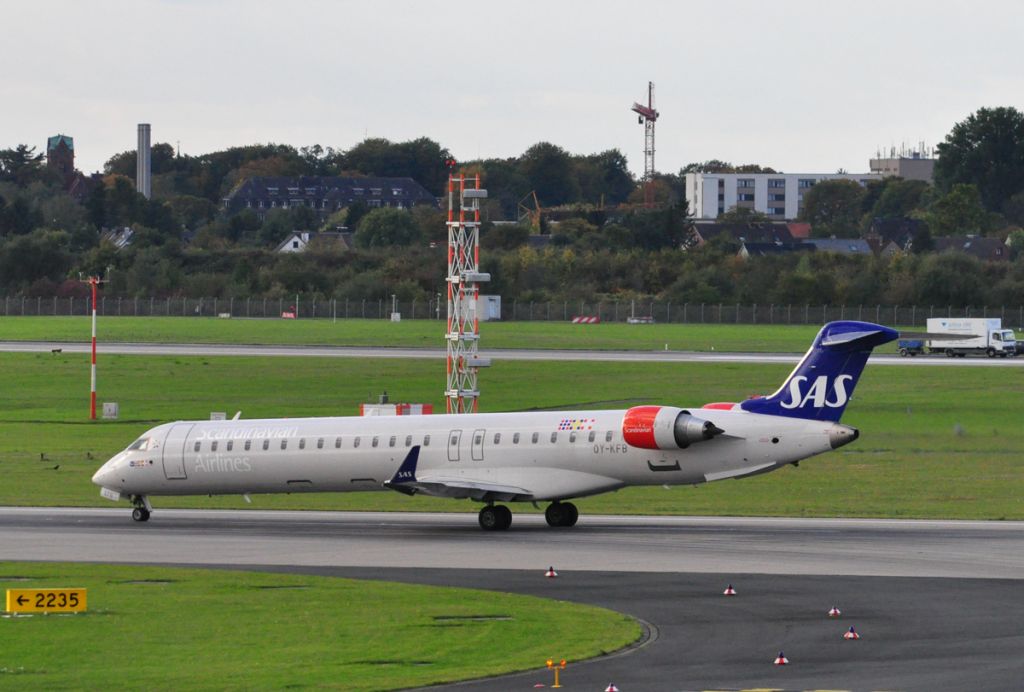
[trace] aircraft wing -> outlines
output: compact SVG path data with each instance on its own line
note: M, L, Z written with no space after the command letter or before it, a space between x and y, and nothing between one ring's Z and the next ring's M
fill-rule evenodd
M562 469L540 468L505 468L488 470L485 478L465 473L449 471L428 471L417 473L419 450L418 446L412 448L392 479L383 483L385 487L410 495L421 493L433 496L466 499L488 502L493 501L532 501L585 496L623 487L624 483L617 479L581 472Z

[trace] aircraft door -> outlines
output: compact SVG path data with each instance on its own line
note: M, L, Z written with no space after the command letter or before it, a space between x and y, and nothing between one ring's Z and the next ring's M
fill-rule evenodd
M461 430L453 430L449 432L448 441L448 458L450 462L458 462L460 459L460 444L462 432Z
M478 429L473 432L472 447L472 459L475 461L483 461L484 458L483 447L486 434L486 431L482 429Z
M183 479L187 478L184 460L184 450L186 439L195 424L177 424L171 427L164 441L162 460L165 476L169 480Z

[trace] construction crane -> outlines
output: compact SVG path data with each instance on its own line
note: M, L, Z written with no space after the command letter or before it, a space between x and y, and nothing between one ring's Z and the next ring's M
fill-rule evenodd
M540 233L542 208L540 204L535 191L531 191L518 202L518 222L522 223L524 219L529 218L531 227L534 233ZM532 208L527 204L532 201Z
M655 168L655 123L659 116L659 112L654 107L654 82L648 82L648 104L645 106L639 103L634 103L631 110L638 114L638 123L644 125L645 131L645 158L643 182L644 188L644 200L645 206L653 206L653 189L652 185Z

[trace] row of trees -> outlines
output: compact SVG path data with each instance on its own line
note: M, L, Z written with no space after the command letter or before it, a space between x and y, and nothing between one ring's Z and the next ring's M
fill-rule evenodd
M374 299L382 293L434 295L444 267L445 218L438 209L372 210L356 204L328 221L355 230L356 251L344 254L329 245L301 256L279 257L269 251L293 230L313 230L319 221L311 208L274 209L262 221L250 210L226 217L219 199L247 176L360 174L414 177L440 195L448 172L449 151L433 141L423 138L399 144L373 138L344 151L314 146L298 149L283 145L240 147L196 157L178 156L168 144L153 147L154 197L148 201L133 191L134 151L114 155L81 205L66 194L61 179L30 146L0 151L0 291L41 293L80 273L101 273L112 267L109 289L129 295L277 295L294 291ZM728 243L683 253L690 222L682 190L682 174L687 170L771 171L755 164L736 165L714 160L688 166L677 174L659 175L653 183L658 209L619 204L641 197L640 185L629 175L624 155L615 150L581 157L548 143L538 143L518 157L462 163L459 171L482 174L491 198L486 218L515 218L519 201L534 189L541 207L581 205L577 215L550 226L550 247L538 251L527 244L532 228L487 225L483 240L496 288L508 298L556 299L571 296L665 295L684 302L754 301L803 295L809 302L942 302L950 286L963 296L950 302L995 301L1015 283L1016 264L992 268L958 257L957 273L946 272L954 259L923 257L881 260L812 257L763 258L741 263ZM853 236L864 233L873 218L916 217L935 235L971 233L1008 234L1024 222L1024 115L1012 109L982 109L955 127L942 145L935 184L891 179L863 186L842 182L818 184L806 194L804 212L816 235ZM132 245L120 250L99 241L102 228L133 227ZM926 237L914 249L927 249Z
M811 253L792 254L743 260L723 243L711 243L699 249L617 250L568 246L539 248L523 245L508 249L493 246L485 234L482 268L493 276L487 291L502 295L505 301L623 301L654 298L680 303L899 305L1019 305L1024 294L1024 261L986 263L960 253L901 255L888 258ZM95 266L109 278L104 290L108 295L150 297L289 297L299 293L312 297L373 301L394 294L402 301L427 301L442 292L446 247L413 246L401 250L373 248L344 252L318 245L302 254L280 254L258 249L194 250L171 245L130 248L121 252L93 250L81 261L66 250L67 240L59 230L24 235L0 246L0 276L17 279L29 296L85 295L85 285L65 279L75 267Z

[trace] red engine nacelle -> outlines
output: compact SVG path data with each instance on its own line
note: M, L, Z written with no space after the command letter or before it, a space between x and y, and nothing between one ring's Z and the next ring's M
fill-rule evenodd
M710 439L724 431L712 423L694 416L687 411L673 407L651 406L640 406L628 409L623 419L622 429L624 440L631 446L649 449L683 449L694 443Z

